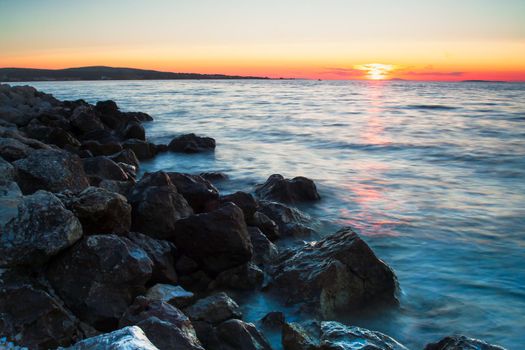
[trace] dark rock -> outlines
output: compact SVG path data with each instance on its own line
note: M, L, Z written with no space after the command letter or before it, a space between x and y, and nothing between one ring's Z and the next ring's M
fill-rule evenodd
M232 319L219 324L216 328L218 338L222 343L224 349L247 350L270 350L272 349L268 341L261 332L260 333L254 325L250 323L246 323L240 320Z
M129 123L128 123L122 131L122 137L125 139L136 139L145 141L146 140L145 131L144 127L138 122L133 121Z
M249 226L248 229L253 248L253 262L258 265L262 265L272 263L278 255L278 251L277 246L270 241L260 230L259 228Z
M304 177L296 177L292 179L285 179L281 174L274 174L269 177L265 183L257 186L255 192L261 199L278 201L288 203L294 203L320 200L320 196L313 181Z
M471 338L461 335L455 335L451 336L447 336L439 341L440 342L427 344L424 350L506 350L502 347L497 345L492 345L485 342L481 340Z
M175 137L168 145L170 151L174 152L193 153L212 151L215 149L216 144L214 139L209 137L200 137L192 133L187 134Z
M83 150L88 150L95 156L108 156L116 153L122 151L122 145L115 141L103 143L93 140L83 141L81 148Z
M258 206L257 203L251 194L239 191L232 194L221 196L220 199L221 203L233 202L233 203L243 210L243 212L246 222L249 223L253 221L253 216L256 211Z
M89 187L65 202L68 209L72 210L82 223L82 227L85 234L106 233L114 233L121 234L129 231L131 224L131 207L128 203L126 197L102 188L93 187Z
M104 125L103 124L98 117L94 109L89 106L78 106L74 111L70 119L71 126L76 130L78 134L81 134L95 130L104 129Z
M248 223L260 229L263 234L270 240L273 241L277 240L280 236L279 229L278 225L265 214L259 211L256 211L253 216L251 222Z
M187 291L180 286L176 286L167 284L156 284L147 291L146 296L148 299L155 300L159 300L165 302L174 306L178 308L182 308L187 306L191 304L195 295L191 292Z
M9 162L5 160L0 156L0 180L7 181L12 181L15 179L16 171L15 173L15 168Z
M120 194L126 197L127 197L134 185L135 184L130 181L123 181L111 180L103 179L98 183L98 187L103 188L111 192L119 193Z
M179 281L180 285L189 290L197 292L202 292L202 293L210 291L210 285L213 281L207 273L201 270L197 270L197 271L190 274L180 276Z
M178 280L177 274L174 267L174 256L176 249L172 243L164 240L155 239L146 235L140 233L132 232L127 237L146 252L153 263L152 274L149 283L176 283Z
M140 161L141 160L153 158L156 154L156 150L155 145L142 140L136 139L127 139L123 144L123 148L132 150Z
M129 149L125 149L117 153L110 155L109 158L115 162L118 163L122 162L123 163L129 164L134 166L138 169L140 165L140 163L133 150Z
M228 175L224 174L226 173L218 172L205 172L200 174L201 177L213 183L214 182L224 181L228 179Z
M175 327L172 323L162 320L156 317L151 317L137 323L137 326L144 330L145 333L151 341L156 346L160 349L189 350L204 350L198 339L192 325L192 329Z
M113 161L107 157L103 156L96 156L98 157L86 158L82 160L85 173L89 176L95 178L102 180L103 179L121 181L127 181L129 178L127 174Z
M289 302L304 302L312 307L324 317L330 317L337 312L371 305L375 303L396 304L397 280L392 270L383 262L377 258L373 252L363 240L349 228L344 228L332 235L326 237L319 241L306 244L302 247L282 253L277 260L273 271L275 284L287 297Z
M318 343L314 340L302 326L296 323L284 323L282 329L282 336L281 343L282 341L283 350L315 350L319 349ZM372 350L379 350L377 349L369 349Z
M172 183L168 175L163 172L158 172L154 173L146 173L141 180L132 190L129 195L128 199L133 208L132 215L132 229L156 238L163 238L172 237L175 230L175 224L177 220L187 217L194 212L184 197L178 193L177 189Z
M115 136L113 132L111 130L103 129L98 129L90 131L78 136L80 141L97 141L101 144L119 142L120 140L119 138Z
M137 169L135 166L125 163L120 162L116 164L125 172L129 179L130 179L133 181L135 181L137 174Z
M169 151L168 145L164 144L155 144L155 152L156 154L163 153Z
M273 311L268 313L261 319L261 323L265 326L269 328L280 328L284 325L285 321L285 316L282 312L278 311Z
M215 279L210 286L211 289L221 288L225 288L241 290L252 290L261 288L264 281L264 273L258 266L250 262L238 266L221 272Z
M309 225L311 221L310 217L296 209L288 207L280 203L265 201L259 201L259 211L261 212L277 224L278 228L279 236L286 237L302 237L311 235L314 231ZM272 236L268 235L267 232L271 232L270 228L271 224L266 222L262 225L254 225L261 228L261 229L272 241ZM260 220L259 216L256 220Z
M114 101L110 100L105 100L107 101L98 101L96 104L95 108L99 113L104 114L116 114L120 111L117 105Z
M2 137L0 140L0 156L7 160L11 162L17 160L27 157L33 149L25 144L16 139L12 138L6 138Z
M110 331L117 327L118 321L136 296L145 292L145 285L151 276L153 264L146 252L127 238L114 235L93 235L85 237L70 249L52 261L47 270L47 276L55 290L60 296L68 307L81 319L100 331Z
M219 192L212 184L203 178L197 175L192 175L173 172L167 172L168 175L172 183L176 186L179 193L183 195L193 209L195 213L208 212L217 208L219 203Z
M184 255L181 255L177 261L175 266L177 271L181 274L190 274L197 271L199 268L199 264L194 260L190 258L183 254Z
M83 340L64 350L99 350L103 349L114 350L159 350L146 336L141 328L137 326L127 327L105 334Z
M33 123L36 121L34 119L24 130L26 134L30 137L41 141L49 144L53 144L61 148L66 149L74 149L79 148L81 144L79 140L69 132L60 127L55 127L45 126L38 123Z
M147 122L155 120L152 117L146 113L140 112L122 112L121 114L128 119L134 119L141 122Z
M175 224L175 228L174 233L171 238L175 244L184 254L198 262L204 271L214 274L239 265L249 261L252 256L252 247L247 229L241 209L230 202L222 207L210 213L199 214L178 220Z
M225 293L218 293L199 300L194 304L184 310L185 314L193 321L202 321L213 324L217 324L232 318L241 318L242 314L238 304Z
M65 190L69 190L75 192L85 189L89 184L82 165L81 159L77 156L66 151L47 149L38 150L32 151L28 157L14 162L17 173L16 179L24 194L29 194L41 189L53 192L60 192Z
M0 191L3 195L0 199L1 206L0 215L1 220L0 227L0 266L33 265L41 264L64 249L73 244L82 237L82 228L80 222L71 211L67 210L59 199L49 192L39 191L32 195L22 197L16 186L8 185L8 187L0 186Z

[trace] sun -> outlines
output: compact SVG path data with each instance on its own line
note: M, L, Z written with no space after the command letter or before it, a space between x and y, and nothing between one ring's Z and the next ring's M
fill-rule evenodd
M366 72L366 78L372 80L383 80L388 78L389 74L395 69L395 65L376 63L372 63L368 64L363 64L354 66L355 69L360 70Z

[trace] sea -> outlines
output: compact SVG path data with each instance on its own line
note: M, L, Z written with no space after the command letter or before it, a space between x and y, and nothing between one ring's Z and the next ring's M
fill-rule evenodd
M224 195L239 190L251 192L272 174L279 173L286 177L305 176L314 180L322 198L320 202L301 206L301 210L321 221L319 236L332 233L342 226L352 226L399 277L400 305L395 308L353 313L340 317L339 321L386 333L411 349L422 349L425 344L452 334L463 334L514 349L525 347L525 83L371 81L239 80L173 80L169 81L105 81L16 83L31 85L60 99L83 99L89 102L112 99L125 111L144 111L155 119L145 125L149 141L167 144L175 135L192 132L216 138L217 146L215 153L191 155L164 153L152 160L141 162L141 172L163 170L196 174L207 171L219 171L227 174L230 180L216 184ZM301 320L301 313L262 292L239 297L246 321L256 322L269 311L284 310L289 320ZM275 348L280 348L278 334L267 332Z

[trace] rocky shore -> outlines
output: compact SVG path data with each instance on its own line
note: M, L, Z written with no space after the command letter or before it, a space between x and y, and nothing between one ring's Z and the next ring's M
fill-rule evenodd
M397 307L398 282L395 274L350 227L346 227L315 241L316 234L310 218L293 206L321 200L313 180L302 177L287 179L280 175L272 175L251 193L239 192L221 195L213 183L227 177L219 173L190 174L160 171L137 176L141 160L152 158L163 152L213 152L216 146L214 139L193 134L176 135L168 145L148 142L143 124L154 120L148 115L140 112L121 112L114 101L100 101L94 106L82 100L60 101L31 87L0 86L0 349L158 349L261 350L273 348L263 333L268 329L282 333L282 347L286 350L365 349L394 350L407 348L385 334L333 321L339 314L368 308ZM285 303L296 305L309 317L299 322L289 322L280 310L275 310L255 324L246 322L234 297L236 291L273 293ZM452 335L427 345L425 350L502 349L498 346L460 335Z

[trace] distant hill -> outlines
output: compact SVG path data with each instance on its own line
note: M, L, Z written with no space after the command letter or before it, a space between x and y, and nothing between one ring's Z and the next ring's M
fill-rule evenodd
M218 74L177 73L129 68L120 68L101 66L84 67L53 70L49 69L15 68L0 68L0 81L5 82L32 81L64 81L87 80L165 80L188 79L269 79L266 77L242 76L234 76Z
M473 80L463 80L460 82L467 83L507 83L507 81L491 80L480 80L477 79Z

